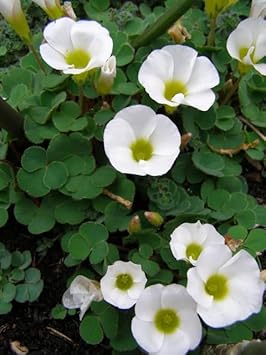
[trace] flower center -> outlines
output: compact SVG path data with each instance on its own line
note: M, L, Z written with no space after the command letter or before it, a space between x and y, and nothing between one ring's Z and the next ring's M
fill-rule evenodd
M174 333L179 326L180 324L180 320L175 310L169 309L160 309L156 314L154 320L155 325L158 331L165 334L169 334Z
M239 53L240 59L243 60L246 56L248 53L249 51L250 53L250 58L253 63L257 63L256 62L254 55L255 51L255 47L254 46L250 48L248 48L244 47L240 48ZM249 50L252 49L252 51Z
M194 260L197 260L202 250L202 246L200 245L195 243L191 243L191 244L187 246L186 253L186 255L189 259L190 257Z
M218 274L213 274L215 275L210 276L205 285L205 290L208 294L213 296L215 300L219 301L225 298L228 293L228 288L227 281L228 281L226 277L222 275Z
M87 66L90 60L90 56L85 50L81 49L74 49L74 50L66 54L65 59L67 63L67 64L72 65L76 68L81 69L79 68L83 68Z
M171 99L177 94L181 94L179 93L186 95L187 91L186 87L185 86L182 82L174 80L172 81L167 81L165 84L165 86L164 95L167 100L171 101Z
M141 138L132 143L131 145L131 149L133 157L134 160L138 162L138 161L143 160L148 160L152 157L153 153L153 148L151 144L148 140Z
M116 287L122 291L126 291L132 287L133 283L133 279L131 275L129 274L119 274L116 279Z

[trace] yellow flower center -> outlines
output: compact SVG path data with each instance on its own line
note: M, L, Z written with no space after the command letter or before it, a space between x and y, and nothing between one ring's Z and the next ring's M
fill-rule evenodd
M165 309L161 309L155 314L154 321L157 330L164 334L171 334L175 332L176 330L180 325L180 320L175 310L166 308Z
M219 301L223 300L227 295L228 293L228 282L227 278L223 275L219 274L215 274L211 276L210 276L207 281L205 285L205 290L209 295L213 296L214 300Z
M172 81L167 81L165 84L164 95L167 100L171 101L173 97L177 94L181 94L186 95L187 91L186 87L185 86L182 82L174 80Z
M148 160L152 157L153 153L153 148L150 142L147 140L143 138L141 138L132 143L131 145L131 149L133 157L134 160L138 162L138 161L143 160L147 161Z
M190 257L194 260L197 260L202 250L202 246L198 244L194 243L192 243L188 245L186 251L186 255L189 259Z
M67 63L67 64L72 65L76 68L81 69L81 68L85 68L88 64L91 58L90 57L90 56L85 50L81 49L74 49L74 50L66 54L65 59Z
M116 279L116 287L120 290L122 291L126 291L132 287L133 283L133 279L131 275L129 274L119 274Z

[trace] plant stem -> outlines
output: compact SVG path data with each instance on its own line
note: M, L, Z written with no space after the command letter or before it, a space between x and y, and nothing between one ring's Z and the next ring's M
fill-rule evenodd
M1 98L0 99L0 128L7 130L10 135L14 138L18 138L23 136L23 117L15 110Z
M136 49L140 47L144 46L152 42L152 40L158 37L166 32L171 26L175 22L192 6L193 0L178 0L173 6L166 10L166 12L158 19L133 40L132 39L131 45Z
M81 83L79 86L79 103L82 115L83 113L84 109L83 111L84 97L84 93L83 86Z
M239 115L239 120L241 121L253 130L265 143L266 141L266 136L262 133L247 120L244 117L240 116Z
M113 200L119 203L128 209L131 209L132 205L132 202L128 200L127 200L120 196L115 194L108 190L109 189L104 188L103 190L103 194L107 196Z
M46 75L47 74L44 66L41 60L40 59L40 58L33 45L32 44L28 44L28 46L34 56L39 67L43 72Z
M228 92L227 94L221 102L221 105L224 105L228 103L228 102L234 94L238 88L241 78L241 75L234 83L231 88Z
M208 35L207 44L209 46L214 46L215 44L215 36L216 26L217 22L216 24L217 18L215 17L210 20L210 31Z

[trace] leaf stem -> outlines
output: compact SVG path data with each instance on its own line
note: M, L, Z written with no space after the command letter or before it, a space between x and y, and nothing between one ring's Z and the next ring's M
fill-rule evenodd
M241 121L254 131L265 143L266 141L266 136L261 132L247 120L244 117L240 116L239 115L239 120Z
M103 194L115 201L122 205L128 209L131 209L133 203L131 201L127 200L120 196L115 194L108 190L109 189L104 188L103 190Z
M228 92L227 94L221 102L221 105L226 105L234 94L238 88L241 78L241 75L240 77L236 79L236 80L229 91Z
M81 83L79 86L79 103L81 111L82 115L84 111L84 109L83 111L84 99L84 93L83 86Z
M174 5L167 9L163 15L147 28L139 35L131 41L131 45L136 49L140 47L144 46L152 42L156 38L165 33L173 24L175 22L192 6L193 0L180 0L176 1Z
M39 67L43 72L46 76L47 73L45 68L37 52L34 47L31 43L28 43L28 46L32 53L35 58L36 61Z
M213 17L215 18L211 18L210 23L210 30L208 35L207 44L207 45L211 47L215 45L215 34L217 23L217 17Z

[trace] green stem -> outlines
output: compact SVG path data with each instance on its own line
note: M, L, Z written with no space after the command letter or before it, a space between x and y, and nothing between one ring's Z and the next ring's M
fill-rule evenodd
M217 22L215 21L217 21L217 17L215 17L211 19L210 24L210 33L209 31L207 42L208 46L214 46L215 44L215 34Z
M15 110L9 105L1 98L0 99L0 128L7 130L10 135L14 138L18 138L23 136L23 117Z
M83 111L84 98L84 94L83 85L80 84L79 87L79 103L82 115L83 113L84 109Z
M158 19L157 19L155 23L151 25L146 29L137 37L133 41L132 39L131 45L136 49L140 47L144 46L152 42L152 40L158 37L166 32L171 26L175 22L192 6L193 0L180 0L175 2L177 3L171 7Z
M241 75L234 83L231 88L228 92L227 94L221 102L221 105L226 105L229 101L236 91L238 89L241 78Z
M39 67L43 72L46 75L47 74L44 66L37 52L32 44L28 44L28 46L34 56Z

